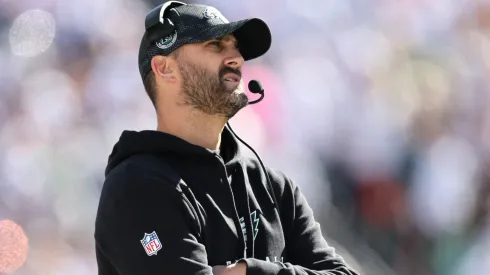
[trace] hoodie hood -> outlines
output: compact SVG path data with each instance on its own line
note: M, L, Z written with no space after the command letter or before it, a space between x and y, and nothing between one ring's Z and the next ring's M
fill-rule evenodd
M218 153L222 157L228 171L234 168L239 160L240 153L238 143L236 139L226 125L221 133L221 143L219 151L209 149L195 145L175 136L162 132L154 130L134 131L123 131L118 141L114 146L112 152L109 157L107 166L105 172L106 177L111 170L128 158L134 155L143 154L163 155L172 154L189 155L189 157L201 157L212 156Z

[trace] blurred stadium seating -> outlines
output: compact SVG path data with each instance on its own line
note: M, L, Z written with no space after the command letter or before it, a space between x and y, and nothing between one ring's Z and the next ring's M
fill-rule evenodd
M353 265L365 274L438 275L490 274L490 88L490 2L481 0L402 0L398 1L378 0L202 0L220 9L230 20L259 16L269 23L273 34L273 45L268 55L245 64L244 73L245 80L257 78L264 84L266 95L263 103L249 107L232 119L232 124L241 137L255 147L269 166L283 170L299 184L309 200L329 242ZM123 129L156 129L154 110L144 92L137 68L137 54L146 12L161 2L154 0L0 0L0 220L10 220L20 225L29 239L29 251L25 264L12 275L96 275L93 234L95 214L107 157ZM0 273L9 271L0 265Z

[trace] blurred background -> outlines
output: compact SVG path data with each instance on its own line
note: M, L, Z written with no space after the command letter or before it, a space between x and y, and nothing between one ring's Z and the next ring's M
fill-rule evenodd
M270 26L273 36L273 46L265 56L246 64L243 71L246 83L253 78L261 80L267 94L260 104L248 107L231 120L231 124L239 134L259 152L267 165L284 171L299 184L309 201L329 243L353 266L366 275L393 274L441 275L490 274L490 107L490 1L468 0L245 0L204 0L199 2L217 7L230 21L252 16L263 18ZM107 158L123 130L156 129L154 110L143 89L137 66L137 55L146 13L161 2L155 0L0 0L0 221L0 273L22 275L96 275L93 233L95 216ZM15 246L26 241L18 236L23 234L28 238L29 253Z

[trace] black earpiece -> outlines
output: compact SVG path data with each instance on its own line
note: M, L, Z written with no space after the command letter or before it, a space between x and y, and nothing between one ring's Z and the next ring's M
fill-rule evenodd
M151 32L146 33L151 33L151 37L147 37L148 41L154 42L167 36L171 34L175 31L175 27L171 20L166 17L167 13L173 8L188 4L182 2L176 1L169 1L158 6L152 10L148 13L145 19L145 28L147 32L152 28Z

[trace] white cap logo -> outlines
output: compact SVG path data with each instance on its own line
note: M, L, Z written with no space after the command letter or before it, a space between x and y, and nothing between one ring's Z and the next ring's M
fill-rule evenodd
M204 18L212 19L215 18L219 19L224 23L229 23L229 21L222 15L220 11L213 7L207 7L203 14Z

